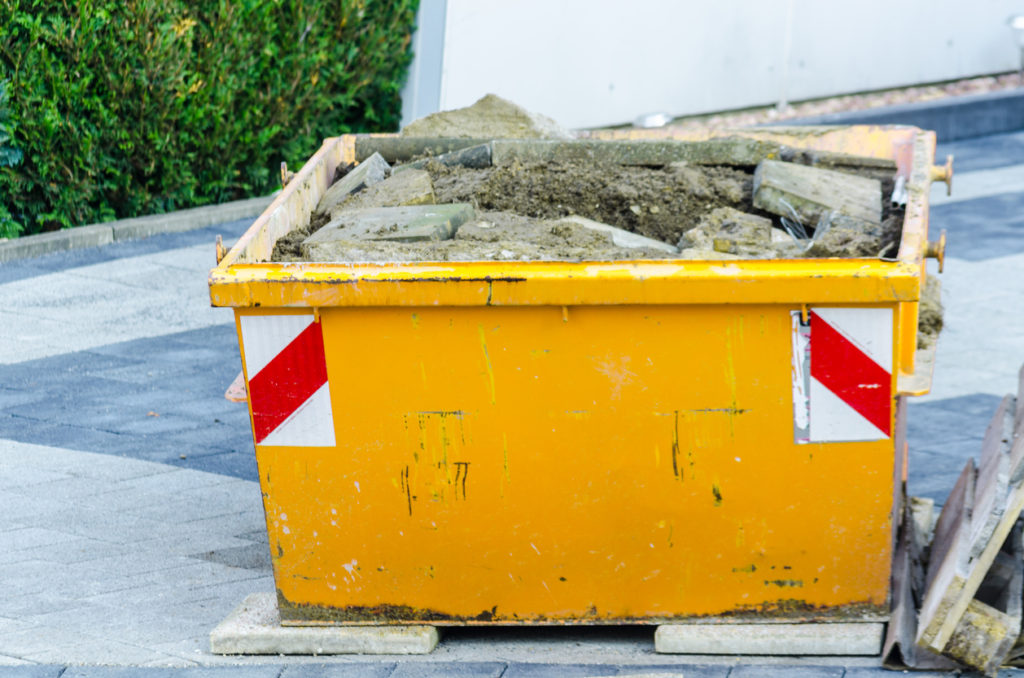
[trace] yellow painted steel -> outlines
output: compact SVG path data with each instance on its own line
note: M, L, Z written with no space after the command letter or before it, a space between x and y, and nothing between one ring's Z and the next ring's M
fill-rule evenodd
M338 448L257 447L277 583L286 619L481 621L634 621L753 611L805 616L882 613L887 601L890 556L893 460L892 442L795 445L793 441L789 308L777 305L632 306L321 309Z
M901 167L911 177L911 199L899 260L555 263L453 263L408 265L266 264L273 241L310 212L337 163L352 156L352 138L329 140L210 276L211 300L242 315L317 312L324 336L336 447L255 447L283 623L624 623L703 617L886 618L896 495L903 462L894 441L794 444L790 312L811 305L870 306L894 312L893 393L899 370L911 371L924 246L927 239L927 193L919 185L917 158ZM927 156L935 137L912 129L870 129L859 137L855 130L821 132L824 148L851 151L849 138L895 158L898 139Z

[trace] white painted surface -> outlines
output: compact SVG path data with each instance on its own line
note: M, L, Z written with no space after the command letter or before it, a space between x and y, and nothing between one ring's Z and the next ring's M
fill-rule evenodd
M413 63L406 92L415 92L417 106L405 108L407 123L413 110L424 115L432 87L438 86L437 106L442 110L464 107L491 91L571 127L588 127L628 122L645 112L664 111L678 116L946 80L1017 69L1020 61L1015 39L1005 20L1024 8L1018 0L998 0L970 3L953 0L864 1L855 3L815 2L811 0L741 0L724 3L671 2L667 0L636 0L626 5L612 0L451 0L424 4L435 19L444 4L442 57L432 47ZM438 34L437 21L421 21L422 33Z
M246 366L250 379L256 375L305 330L315 320L312 313L305 314L273 315L243 315L240 320Z
M329 389L329 384L325 383L290 416L260 442L260 446L334 447L336 443L333 421L333 412Z
M846 442L883 440L890 437L864 417L815 378L811 377L809 383L810 418L809 442Z
M893 351L893 312L888 309L861 308L813 307L812 312L853 344L887 372L892 373Z

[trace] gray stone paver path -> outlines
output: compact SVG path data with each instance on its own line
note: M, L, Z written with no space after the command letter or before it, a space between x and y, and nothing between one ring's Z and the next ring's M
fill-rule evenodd
M213 259L213 233L237 238L247 224L238 221L211 229L0 265L0 438L0 537L0 676L340 676L627 675L641 672L693 676L884 676L873 658L817 658L664 657L653 654L650 629L453 629L428 657L226 658L209 654L206 634L250 592L273 590L245 407L224 402L222 392L239 368L230 310L209 308L205 278ZM1023 134L952 144L964 190L955 200L936 200L931 223L950 232L949 258L943 278L947 317L932 394L913 402L910 412L910 491L943 500L966 457L974 454L999 396L1015 387L1016 370L1024 359L1024 157L1007 157L1024 145Z

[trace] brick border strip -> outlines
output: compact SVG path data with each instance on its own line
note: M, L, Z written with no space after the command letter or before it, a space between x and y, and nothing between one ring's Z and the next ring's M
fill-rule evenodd
M221 223L257 216L265 210L275 196L265 196L215 205L186 209L164 214L139 217L28 236L10 240L0 240L0 263L19 259L30 258L58 252L99 246L117 242L144 238L160 234L190 231Z

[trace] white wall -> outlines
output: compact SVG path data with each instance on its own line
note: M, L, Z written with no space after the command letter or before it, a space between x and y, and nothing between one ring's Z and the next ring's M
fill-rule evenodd
M666 112L676 115L700 113L893 87L1013 70L1019 65L1019 53L1006 20L1012 13L1024 13L1023 0L682 0L423 0L422 12L430 12L444 26L440 52L414 66L407 92L419 85L418 101L435 101L441 111L468 105L490 91L575 128L628 122L645 112ZM420 20L425 34L431 22Z

